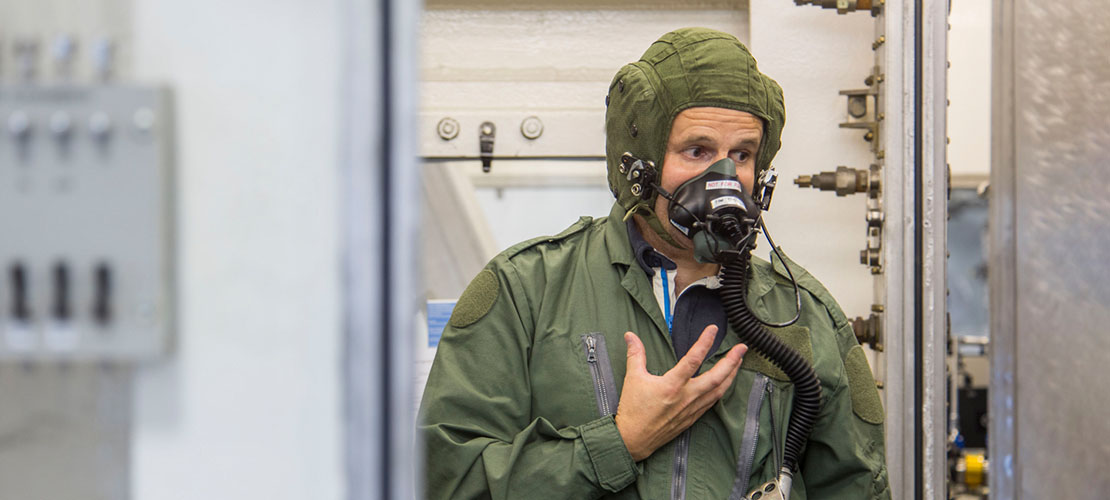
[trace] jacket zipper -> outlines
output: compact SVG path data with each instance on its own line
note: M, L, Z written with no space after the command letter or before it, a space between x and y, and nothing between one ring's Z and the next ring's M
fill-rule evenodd
M599 414L605 416L614 414L618 401L612 372L603 335L599 333L583 334L584 342L588 364L591 372Z
M688 455L692 429L686 429L679 437L676 443L675 456L672 484L672 500L685 500L685 485L687 473L687 469Z
M737 473L730 496L730 500L738 500L744 498L747 494L758 443L759 422L765 396L770 394L770 385L769 380L764 374L757 374L749 395L744 433L739 455Z
M774 410L775 402L772 396L773 390L773 384L768 383L766 391L768 396L770 415L770 420L772 440L772 449L775 467L774 470L778 471L781 468L782 464L780 460L781 455L780 450L780 444L777 433L775 421L775 414Z

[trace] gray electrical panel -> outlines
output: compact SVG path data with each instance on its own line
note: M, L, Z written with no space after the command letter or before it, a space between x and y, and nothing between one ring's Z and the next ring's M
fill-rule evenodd
M174 323L174 219L172 151L172 95L164 88L122 85L0 84L0 360L46 360L57 359L127 361L157 358L168 350Z

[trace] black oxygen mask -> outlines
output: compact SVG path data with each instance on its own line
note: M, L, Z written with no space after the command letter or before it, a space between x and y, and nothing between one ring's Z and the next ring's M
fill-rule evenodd
M693 241L695 260L704 263L725 263L754 246L757 233L755 228L760 216L760 208L736 176L736 166L733 160L726 158L714 163L701 173L681 184L669 198L668 214L670 223L681 232Z

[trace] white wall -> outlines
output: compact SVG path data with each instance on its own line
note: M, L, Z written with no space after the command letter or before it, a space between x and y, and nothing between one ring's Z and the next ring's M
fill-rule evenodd
M668 7L662 1L636 10L630 1L626 9L537 10L537 6L523 2L525 10L479 10L439 9L426 11L423 17L422 52L423 60L422 109L449 117L452 111L485 110L526 110L542 119L560 111L596 111L599 122L589 131L573 130L570 134L603 133L604 100L612 77L621 66L638 59L653 41L670 30L686 26L705 26L729 32L744 40L748 38L747 12L739 10L696 10L679 1ZM607 215L614 200L604 180L605 161L589 161L596 169L597 185L591 186L494 189L482 187L474 191L487 216L499 250L531 237L558 233L585 215L597 217ZM566 141L565 132L549 126L540 141ZM595 155L604 157L603 138L592 138L600 146ZM502 127L498 134L520 134Z
M864 11L840 16L833 10L807 6L800 7L784 0L751 0L751 49L762 71L772 77L783 87L787 114L781 149L774 162L781 176L771 205L765 219L776 244L825 284L849 317L868 315L872 300L873 281L869 270L859 263L859 251L865 247L865 195L859 194L844 197L794 185L793 180L799 175L835 170L838 165L866 169L874 159L860 129L838 129L838 124L847 119L846 98L837 94L841 89L865 88L864 79L871 71L874 55L871 49L874 30L873 18ZM769 250L768 245L761 241L761 255Z
M970 175L987 176L990 169L991 63L992 2L984 0L952 0L950 9L949 58L951 64L948 75L949 109L948 122L950 142L948 154L953 176Z
M136 370L132 475L133 498L145 500L199 498L338 499L342 493L339 346L340 340L337 157L339 27L338 2L299 0L268 1L152 0L134 4L134 73L139 81L169 83L176 93L179 218L179 344L169 360Z

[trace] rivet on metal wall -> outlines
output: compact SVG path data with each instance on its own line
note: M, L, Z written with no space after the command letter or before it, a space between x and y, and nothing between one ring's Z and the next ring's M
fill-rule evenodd
M437 134L444 140L451 140L458 136L460 127L458 122L454 119L449 117L445 117L438 122L437 127Z
M543 134L544 126L541 120L535 116L531 116L524 119L521 124L520 129L523 136L528 139L533 140L537 139Z
M155 122L155 113L149 108L143 107L136 110L133 115L132 120L135 127L140 133L148 133L154 128Z
M7 125L11 135L18 140L25 140L31 133L32 124L30 118L24 111L15 111L9 116Z

